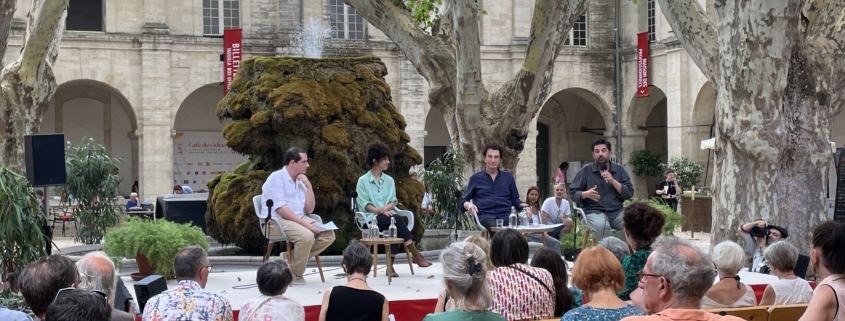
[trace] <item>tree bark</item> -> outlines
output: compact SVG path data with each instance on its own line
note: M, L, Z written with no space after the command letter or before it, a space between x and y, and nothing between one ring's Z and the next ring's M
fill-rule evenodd
M19 173L25 172L24 161L24 136L39 132L42 117L57 87L52 67L57 58L59 44L63 30L68 0L45 0L34 1L22 50L18 59L3 68L0 74L0 90L3 94L0 98L0 112L5 120L0 131L0 162L12 170ZM5 48L8 32L2 40Z
M663 12L688 53L717 89L716 118L716 144L711 246L725 240L738 241L737 230L740 224L758 219L787 228L792 242L804 253L808 252L812 226L827 219L824 186L832 153L830 147L830 121L841 108L840 94L843 90L841 48L832 44L842 42L833 35L833 18L824 18L842 11L842 1L827 1L827 10L818 10L797 0L750 0L740 4L716 2L717 30L694 0L659 0ZM799 27L802 23L801 6L814 17L809 22L806 37ZM709 45L714 37L718 40L716 50Z
M432 29L433 36L426 33L415 24L412 15L405 6L393 0L344 0L370 23L385 33L400 49L430 85L429 102L432 108L437 108L443 116L452 140L452 147L464 153L468 171L478 169L482 164L481 149L487 142L498 141L505 149L501 165L505 170L514 170L528 134L528 126L549 94L554 62L569 31L576 20L585 12L587 0L536 0L526 58L520 71L493 95L487 91L481 82L479 28L480 17L476 2L471 0L445 0L443 14Z
M2 70L4 66L4 60L5 54L7 47L9 34L14 13L16 9L16 0L0 0L0 70Z

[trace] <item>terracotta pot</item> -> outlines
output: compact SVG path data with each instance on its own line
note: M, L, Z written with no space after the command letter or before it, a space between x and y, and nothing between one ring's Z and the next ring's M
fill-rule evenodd
M136 263L138 267L139 272L131 274L131 278L136 281L139 281L144 278L154 273L154 268L150 264L147 258L144 254L138 253L136 256Z

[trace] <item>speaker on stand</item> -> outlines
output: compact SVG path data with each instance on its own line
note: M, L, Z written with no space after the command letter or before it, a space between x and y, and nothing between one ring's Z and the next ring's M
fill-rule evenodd
M52 253L52 228L49 223L49 198L46 187L51 186L61 186L66 184L65 147L64 135L60 133L58 134L47 134L25 135L25 159L26 175L27 179L33 187L42 187L44 195L43 204L44 221L42 228L44 233L47 238L45 248L48 255Z

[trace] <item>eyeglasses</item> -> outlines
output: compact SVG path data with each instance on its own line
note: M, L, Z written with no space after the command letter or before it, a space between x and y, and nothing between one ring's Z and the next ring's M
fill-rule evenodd
M665 277L661 275L644 273L643 271L640 271L636 273L639 282L643 282L646 277L661 277L665 279ZM667 278L666 280L667 284L669 282Z
M66 287L68 288L63 288L59 290L54 298L53 303L55 303L58 297L62 292L71 290L75 290L86 291L84 290L71 287ZM104 300L107 300L108 297L106 293L102 291L98 290L92 290L87 290L89 291L97 294L103 297Z
M208 265L210 266L205 266L205 269L206 267L209 273L212 271L213 267L212 265Z

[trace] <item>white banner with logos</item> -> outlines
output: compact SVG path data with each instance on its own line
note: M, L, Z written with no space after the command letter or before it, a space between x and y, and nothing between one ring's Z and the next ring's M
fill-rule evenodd
M248 158L234 151L226 145L222 132L177 132L174 138L173 162L173 172L174 185L189 186L195 192L208 189L205 183L222 174L233 172L239 164L246 162Z

